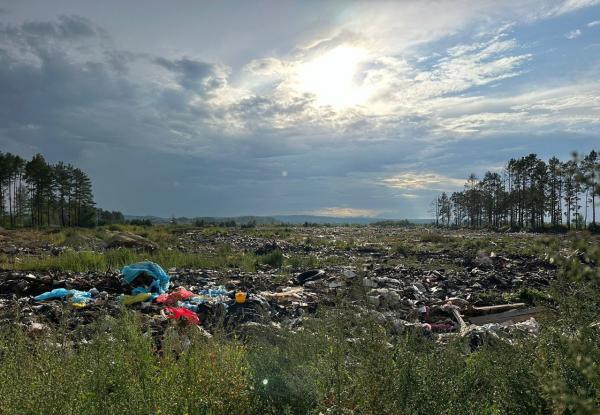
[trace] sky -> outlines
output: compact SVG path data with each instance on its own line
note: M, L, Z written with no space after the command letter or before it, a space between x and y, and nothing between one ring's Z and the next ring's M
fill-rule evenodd
M468 174L500 170L510 158L530 154L568 159L572 151L587 152L600 146L600 0L479 0L359 1L246 1L0 0L0 149L28 157L41 152L49 162L66 161L90 174L98 207L137 215L180 216L216 216L300 214L394 218L426 218L433 195L461 189Z

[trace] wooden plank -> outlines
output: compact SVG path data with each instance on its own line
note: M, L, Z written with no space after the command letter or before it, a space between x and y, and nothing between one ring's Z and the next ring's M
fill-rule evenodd
M512 310L500 313L489 314L478 316L469 317L468 319L471 324L481 325L491 323L500 323L508 321L518 322L525 321L539 313L543 311L543 307L531 307L531 308Z
M459 324L459 331L461 334L465 333L467 329L467 325L463 319L460 313L456 308L452 308L452 313L456 320Z
M472 307L465 310L464 314L472 316L479 315L495 313L517 309L526 307L526 303L514 303L512 304L503 304L491 306L477 307Z

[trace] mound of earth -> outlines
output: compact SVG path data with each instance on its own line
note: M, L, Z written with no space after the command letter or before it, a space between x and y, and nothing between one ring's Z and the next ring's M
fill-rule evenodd
M118 232L111 236L109 240L107 241L106 246L107 249L126 248L141 250L151 252L157 249L158 247L155 243L146 238L135 234L124 232Z

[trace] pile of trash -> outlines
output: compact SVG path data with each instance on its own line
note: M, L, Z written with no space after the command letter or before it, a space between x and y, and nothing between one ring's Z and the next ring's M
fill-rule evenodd
M478 304L476 284L498 284L486 273L474 268L462 276L436 271L418 271L400 266L392 267L368 265L361 270L351 267L334 266L324 269L313 269L297 273L286 281L273 271L239 272L225 274L208 270L182 270L170 269L168 273L156 263L147 261L125 266L118 275L105 275L96 279L77 278L75 286L69 282L34 297L35 303L48 304L53 300L60 300L82 311L75 314L72 326L92 321L102 313L116 314L121 306L132 307L147 316L156 327L156 332L164 332L169 320L200 327L208 335L218 324L229 332L241 333L260 327L298 329L302 327L304 319L323 306L338 306L340 299L359 313L367 312L373 315L394 334L416 331L441 341L457 336L466 338L470 347L476 347L484 341L497 338L508 339L536 335L538 330L536 317L544 309L517 302L490 306ZM38 290L48 284L47 279L28 275L18 279L5 280L6 287L24 286L27 290ZM28 309L39 316L39 307L34 305ZM514 285L506 284L496 287L511 289ZM85 281L89 289L82 289ZM99 291L94 285L104 289Z
M167 319L182 320L190 324L200 324L200 319L198 313L203 306L210 305L222 305L225 309L231 304L236 303L241 304L246 301L246 293L229 291L222 286L199 290L195 293L182 287L169 292L171 278L159 265L149 261L145 261L126 266L122 270L122 276L123 286L130 288L130 294L122 294L118 296L119 303L128 306L140 303L155 304L163 307L160 313ZM61 288L57 288L34 297L35 302L43 302L58 299L66 301L75 308L83 308L94 303L97 299L108 296L106 292L100 292L95 288L85 291Z

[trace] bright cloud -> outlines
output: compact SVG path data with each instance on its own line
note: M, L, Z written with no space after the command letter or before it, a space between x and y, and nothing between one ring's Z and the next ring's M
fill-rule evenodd
M339 207L326 207L313 210L308 214L322 216L345 217L375 217L382 213L382 211L377 209L363 209L359 208Z
M434 173L423 173L409 172L407 173L403 173L390 177L381 180L380 183L387 187L402 189L421 189L442 190L450 188L451 189L464 184L465 180L463 179L457 179Z
M582 33L580 29L575 29L577 30L573 30L565 34L565 37L568 39L574 39L580 36L581 36Z
M600 0L564 0L550 10L547 15L553 16L557 16L565 14L570 13L579 9L589 7L600 4Z

